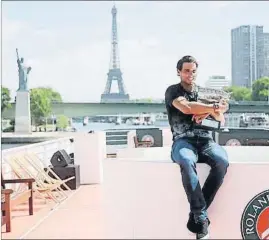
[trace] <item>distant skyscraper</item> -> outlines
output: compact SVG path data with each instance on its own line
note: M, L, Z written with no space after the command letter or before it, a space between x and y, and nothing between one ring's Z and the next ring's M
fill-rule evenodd
M263 26L256 26L244 25L231 30L232 56L232 85L240 86L251 87L254 81L260 78L264 75L264 39Z
M225 76L219 76L213 75L215 76L210 76L208 80L206 81L205 86L209 88L219 89L220 90L224 88L224 87L228 87L230 86L230 82L227 80Z
M264 33L264 76L268 76L269 78L269 33Z

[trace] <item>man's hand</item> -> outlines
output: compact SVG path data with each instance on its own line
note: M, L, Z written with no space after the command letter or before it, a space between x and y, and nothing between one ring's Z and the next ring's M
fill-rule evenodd
M217 113L224 113L229 109L229 105L228 102L223 99L223 101L222 99L218 105L219 105L219 108L215 109L214 112Z
M210 115L211 116L216 120L221 122L221 126L224 126L225 122L225 118L223 113L219 112L214 112L216 113L198 114L193 115L192 120L193 121L194 121L199 124L200 123L206 118Z
M223 113L221 112L217 112L210 114L214 119L221 122L221 126L224 126L225 122L225 118Z
M207 114L197 114L193 115L192 120L193 121L194 121L199 124L200 123L211 114L209 113L205 113Z

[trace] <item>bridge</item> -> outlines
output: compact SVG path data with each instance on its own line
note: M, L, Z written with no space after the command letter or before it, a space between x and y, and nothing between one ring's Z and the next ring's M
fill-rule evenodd
M104 115L131 114L143 113L157 113L166 111L165 104L162 102L153 103L137 102L132 102L128 102L114 103L97 103L99 102L91 103L70 103L66 102L62 103L52 103L52 114L57 115L64 115L71 118L74 117ZM230 107L229 112L238 113L265 113L269 114L269 106L268 102L256 102L251 101L247 102L230 102ZM15 105L16 104L12 103L10 108L6 110L2 113L2 118L11 119L15 117Z

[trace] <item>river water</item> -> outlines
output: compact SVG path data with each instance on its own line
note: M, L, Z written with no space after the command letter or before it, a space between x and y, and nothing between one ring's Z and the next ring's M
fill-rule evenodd
M123 124L117 125L114 123L104 123L94 122L90 122L85 126L84 127L82 123L73 123L72 126L77 129L77 131L81 132L98 131L112 130L121 129L132 129L151 128L159 128L168 127L168 122L164 121L163 122L159 121L161 122L156 122L156 124L154 125L129 125ZM28 145L28 143L26 144L3 144L1 145L1 149L3 150L15 147L17 147L21 146Z
M1 150L9 149L10 148L18 147L26 145L28 145L28 143L26 144L21 143L23 144L1 144Z
M101 123L95 122L87 123L89 124L85 126L84 127L82 123L73 123L73 125L72 126L77 129L77 131L89 132L90 130L97 131L111 130L122 129L132 129L151 128L158 128L169 127L168 122L164 121L163 122L159 121L161 122L156 122L155 125L129 125L123 124L117 125L113 123Z

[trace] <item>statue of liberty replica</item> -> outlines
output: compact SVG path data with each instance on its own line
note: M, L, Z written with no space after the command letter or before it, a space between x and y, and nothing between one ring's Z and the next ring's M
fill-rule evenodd
M31 66L26 66L24 59L25 58L19 57L18 49L16 49L17 59L18 72L19 80L19 87L17 91L16 97L15 122L15 133L20 133L24 134L31 133L31 124L30 103L30 92L28 88L28 77L31 70Z
M24 62L24 58L19 59L18 49L16 49L17 57L18 70L19 76L19 87L18 91L24 91L28 90L28 86L27 85L29 72L31 71L31 67L27 67Z

